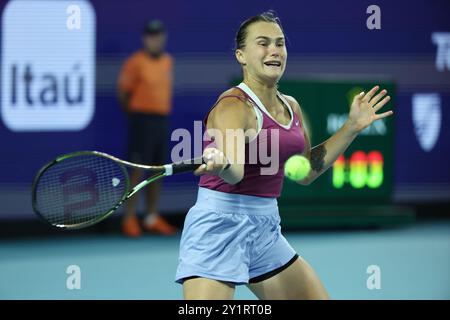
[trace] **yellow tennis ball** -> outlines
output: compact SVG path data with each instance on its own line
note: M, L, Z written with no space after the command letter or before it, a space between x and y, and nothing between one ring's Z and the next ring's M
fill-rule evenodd
M285 176L292 180L296 181L304 179L309 173L311 169L311 168L309 160L305 157L300 155L294 155L289 158L286 162L284 168Z

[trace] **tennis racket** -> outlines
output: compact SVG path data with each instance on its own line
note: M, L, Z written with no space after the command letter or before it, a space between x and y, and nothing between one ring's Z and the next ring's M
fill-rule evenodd
M94 225L108 217L128 199L141 189L153 182L170 175L193 171L203 163L202 157L180 162L157 166L149 166L132 163L114 157L108 154L95 151L81 151L60 156L43 167L35 177L32 188L32 203L35 213L45 221L55 227L69 229L79 229ZM152 173L152 176L131 188L126 167L142 169Z

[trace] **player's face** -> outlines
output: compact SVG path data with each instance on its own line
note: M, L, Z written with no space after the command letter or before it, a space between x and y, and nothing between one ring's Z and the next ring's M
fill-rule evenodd
M249 75L270 83L277 83L284 73L287 59L287 53L284 35L278 24L267 22L258 22L249 26L247 30L247 36L245 42L245 46L242 50L241 58Z
M161 33L157 34L143 35L143 44L146 50L153 54L159 54L163 52L165 47L166 42L166 38L165 34Z

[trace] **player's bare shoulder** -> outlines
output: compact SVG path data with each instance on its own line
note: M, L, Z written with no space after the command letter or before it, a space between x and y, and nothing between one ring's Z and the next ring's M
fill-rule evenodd
M232 88L222 93L219 97L216 104L210 114L209 119L213 119L215 121L220 121L228 119L233 119L241 123L246 126L247 120L251 118L253 110L250 103L244 93L240 90L236 88Z
M219 101L217 105L222 104L228 105L229 104L244 106L251 106L250 102L246 96L242 91L237 88L230 88L222 93L219 97L218 100Z

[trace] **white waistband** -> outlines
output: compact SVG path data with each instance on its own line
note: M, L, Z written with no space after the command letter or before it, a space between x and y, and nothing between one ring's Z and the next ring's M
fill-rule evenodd
M205 207L213 207L223 212L235 212L246 213L254 215L273 215L275 211L277 214L278 212L277 198L262 197L247 195L221 192L201 187L200 187L198 192L197 201L197 205Z

